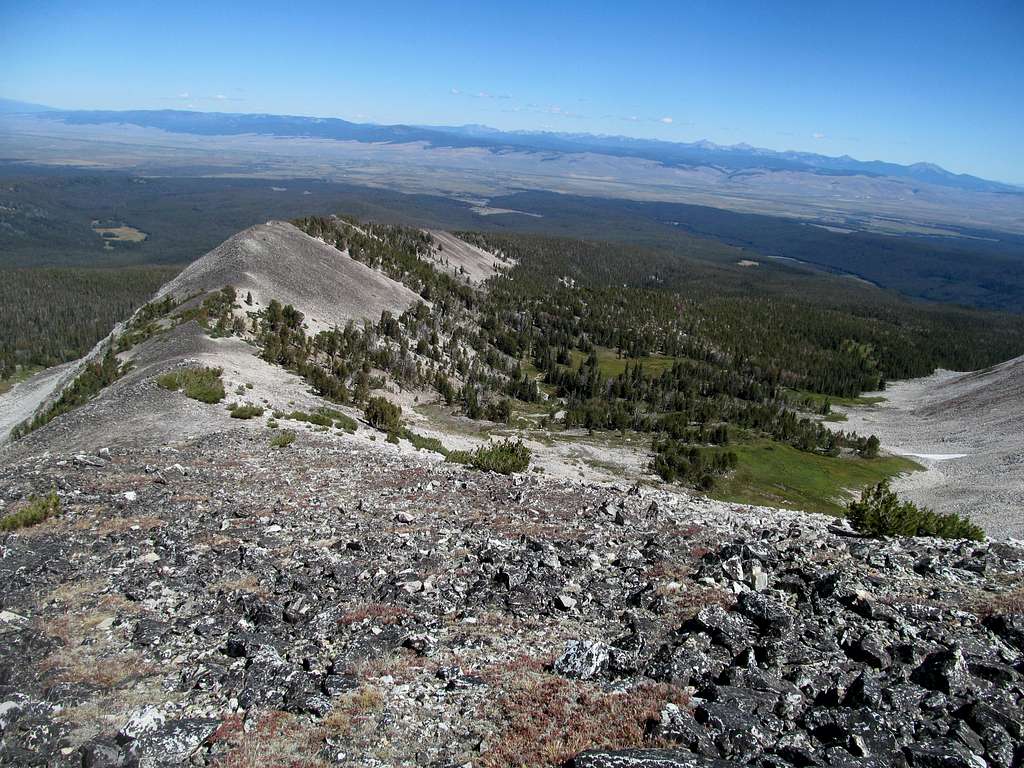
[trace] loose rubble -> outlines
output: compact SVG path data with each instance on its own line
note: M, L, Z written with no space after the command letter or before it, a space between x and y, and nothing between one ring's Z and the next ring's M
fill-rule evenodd
M286 450L271 450L262 435L239 428L159 448L111 445L86 453L22 456L0 469L0 494L6 507L55 487L63 501L61 516L0 538L0 764L26 766L456 766L561 765L583 768L668 768L726 766L923 766L1008 768L1024 764L1024 550L1016 544L862 539L822 516L728 505L660 491L484 474L359 443L306 435Z

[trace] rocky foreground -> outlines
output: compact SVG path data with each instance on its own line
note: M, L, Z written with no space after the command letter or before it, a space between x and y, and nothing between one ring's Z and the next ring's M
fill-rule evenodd
M366 443L345 444L305 433L289 448L271 449L265 435L241 429L158 449L113 447L77 456L54 453L8 461L0 471L0 492L7 509L56 487L63 502L59 518L0 537L0 764L32 766L538 766L567 764L579 768L717 766L1015 766L1024 764L1024 549L1008 543L861 540L825 517L725 505L659 492L480 474Z

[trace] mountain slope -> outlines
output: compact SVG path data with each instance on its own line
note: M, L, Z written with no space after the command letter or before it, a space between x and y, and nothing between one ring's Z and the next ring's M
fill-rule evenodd
M421 299L407 288L334 248L303 233L291 224L278 221L252 227L230 238L215 249L191 264L158 293L158 298L169 294L180 298L216 290L231 284L242 297L251 291L254 311L263 308L272 299L292 305L303 312L311 328L321 329L345 325L346 321L378 320L384 309L398 315Z
M68 449L86 450L105 440L140 440L150 443L197 435L231 424L229 414L220 409L211 409L154 386L156 376L177 366L193 364L221 368L228 389L260 385L253 395L282 406L294 402L313 411L326 403L307 394L305 385L291 374L254 356L252 347L236 337L212 338L194 322L167 327L167 317L160 332L122 352L121 358L132 369L93 400L18 442L18 450L55 441ZM158 292L157 299L168 298L194 307L204 295L232 285L242 299L251 292L253 305L240 304L247 311L260 311L273 299L298 308L310 333L365 320L376 322L384 311L400 314L421 299L413 291L284 222L270 222L242 231L191 264ZM132 320L122 323L84 359L60 367L60 376L49 370L13 388L0 407L1 444L15 424L50 407L90 360L100 359L103 349L136 329Z
M59 512L24 530L0 526L0 764L219 768L275 765L397 768L412 765L560 768L802 766L824 753L834 765L1014 765L1020 756L1024 632L1018 607L1024 576L1024 550L1007 542L863 539L832 517L711 501L670 486L610 483L536 470L510 475L472 470L367 425L311 424L287 410L360 416L353 408L321 399L299 375L265 359L252 334L220 335L196 310L195 292L250 285L262 299L319 285L312 300L296 293L298 307L331 324L407 300L381 275L288 225L273 222L246 230L202 258L160 293L186 303L145 309L116 331L128 371L77 410L64 414L0 452L0 518L8 522L45 496ZM200 402L158 385L161 373L199 365L219 368L229 400L266 410L252 419L233 419L223 404ZM445 236L457 263L480 265L486 250ZM417 420L415 394L376 388ZM330 220L365 244L383 230ZM466 439L467 423L449 417L445 439ZM240 319L248 312L241 302L227 309Z

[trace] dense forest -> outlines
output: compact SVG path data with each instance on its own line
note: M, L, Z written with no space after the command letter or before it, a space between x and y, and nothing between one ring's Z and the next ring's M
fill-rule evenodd
M151 298L158 288L173 277L178 270L171 267L133 267L117 269L55 267L55 268L0 269L0 364L0 380L12 375L19 366L48 366L81 357L109 332L115 323L125 319Z
M938 367L960 370L979 369L1024 352L1024 317L966 309L955 306L909 302L886 292L794 267L776 266L774 271L752 275L751 271L676 258L664 251L614 244L538 236L463 233L459 236L518 262L515 270L492 284L491 306L503 305L513 313L533 308L533 316L557 316L568 337L558 343L578 346L582 339L635 356L658 353L674 357L697 344L730 362L727 367L758 369L769 379L787 386L831 395L850 396L878 388L887 380L927 375ZM512 319L507 315L490 321L497 326Z
M291 218L312 211L347 211L364 220L417 227L482 231L500 234L534 234L623 243L661 252L678 261L711 262L726 268L748 258L761 262L758 272L772 271L772 257L800 260L823 270L856 275L907 296L1024 313L1024 236L995 231L948 228L948 236L920 235L911 228L897 237L864 230L868 223L852 220L818 222L730 211L707 206L586 197L529 191L493 198L489 205L537 215L480 216L473 209L473 204L439 195L397 193L391 190L312 179L195 178L213 168L176 169L171 176L142 178L126 173L15 164L0 160L0 267L49 265L110 266L132 264L186 264L240 230L271 218ZM90 227L94 220L111 220L135 227L149 235L143 242L106 242ZM758 281L747 275L752 292L760 292ZM819 223L850 230L845 232L814 225Z
M684 256L693 253L695 244L705 243L699 250L725 252L726 247L748 252L749 258L776 257L803 262L832 272L855 275L905 296L990 309L1024 312L1024 235L986 230L949 227L945 235L916 233L913 227L894 219L886 223L898 234L883 234L869 229L875 224L852 218L818 222L760 214L742 213L708 206L663 202L646 202L563 195L529 190L490 200L490 205L544 215L544 226L532 226L533 231L602 240L620 241L664 249ZM521 232L523 225L512 222Z

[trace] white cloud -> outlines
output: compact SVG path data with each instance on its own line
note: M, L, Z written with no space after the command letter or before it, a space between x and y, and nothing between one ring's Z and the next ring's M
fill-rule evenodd
M673 123L673 118L668 116L667 116L660 118L660 122L667 125Z
M216 100L226 100L227 98L228 97L223 94L216 94L213 98Z
M187 99L191 98L189 92L185 91L186 92L179 93L176 98L183 99Z
M819 132L814 132L811 137L815 139L816 140L821 140L826 138L826 134Z
M485 99L507 99L511 98L509 94L505 93L496 93L485 90L471 91L466 91L457 87L453 87L449 89L450 94L458 96L463 95L474 98Z

